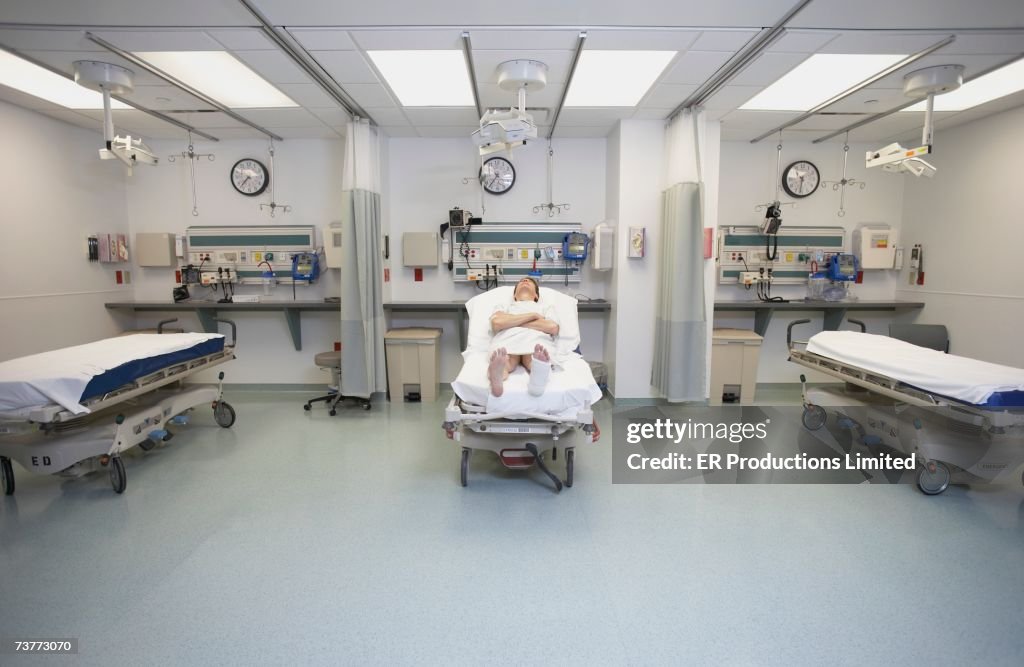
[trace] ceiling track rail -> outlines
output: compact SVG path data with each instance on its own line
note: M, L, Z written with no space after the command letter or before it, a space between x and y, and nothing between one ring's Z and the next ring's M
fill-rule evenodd
M471 88L478 117L483 117L483 109L477 84L476 77L475 67L472 56L472 45L469 31L463 31L461 34L461 40L463 53L469 76Z
M666 122L670 122L682 111L699 107L740 73L778 39L784 34L786 25L813 0L801 0L770 28L763 30L731 58L714 74L670 113Z
M792 119L752 139L750 143L757 143L763 139L802 122L816 115L825 109L864 89L891 74L950 44L955 41L955 35L949 35L944 39L891 65L875 74Z
M169 84L211 106L233 119L260 132L268 137L283 142L283 138L244 117L210 97L154 66L136 55L98 37L87 31L84 36L90 41L100 46L121 58L153 75Z
M377 125L373 118L349 95L345 91L316 60L285 28L279 29L274 26L265 15L248 0L237 0L257 21L261 32L269 39L319 86L331 98L350 115L366 119L373 125Z
M550 142L555 132L557 123L569 92L574 75L584 48L587 37L587 32L581 31L578 35L574 54L562 93L557 106L554 112L547 138Z
M913 99L903 104L886 111L878 113L849 125L845 127L813 140L812 144L818 144L845 133L864 126L878 120L889 116L921 102L921 99ZM978 72L973 75L968 77L964 77L963 82L965 84L1016 62L1024 58L1024 52L1008 60Z
M175 126L211 141L218 142L219 139L196 128L158 111L153 110L118 95L110 95L111 99L114 99L162 121ZM12 48L0 44L0 49L44 69L74 82L74 76Z

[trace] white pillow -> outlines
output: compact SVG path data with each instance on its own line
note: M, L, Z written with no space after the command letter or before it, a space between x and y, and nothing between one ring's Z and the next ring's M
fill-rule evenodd
M511 302L514 295L514 286L501 286L471 298L465 305L470 318L467 339L467 350L487 351L491 341L490 317L496 307ZM578 302L574 297L546 287L541 287L539 303L551 305L555 310L559 326L559 334L555 342L556 349L561 355L578 349L581 340L577 308Z

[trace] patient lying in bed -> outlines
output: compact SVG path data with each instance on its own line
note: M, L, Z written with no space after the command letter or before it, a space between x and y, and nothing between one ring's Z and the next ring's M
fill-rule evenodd
M488 375L492 396L499 397L503 394L505 380L521 364L531 376L528 386L529 393L534 396L542 395L549 379L553 360L548 350L559 332L554 309L539 303L539 286L533 278L525 277L515 285L513 301L506 305L498 306L490 319L492 335Z

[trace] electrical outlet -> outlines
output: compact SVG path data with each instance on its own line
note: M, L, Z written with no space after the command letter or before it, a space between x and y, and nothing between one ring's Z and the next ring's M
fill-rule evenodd
M739 273L739 282L745 286L750 285L756 284L761 278L759 272L748 272L744 271Z

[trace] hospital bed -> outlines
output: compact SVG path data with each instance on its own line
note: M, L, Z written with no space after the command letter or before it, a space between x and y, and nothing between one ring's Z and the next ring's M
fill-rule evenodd
M466 487L470 459L474 450L493 451L508 469L527 469L537 465L560 492L563 486L563 481L548 468L545 458L556 460L558 447L564 448L565 486L572 487L574 480L575 447L592 442L596 436L592 406L602 396L588 364L579 353L580 334L576 299L546 287L540 288L540 302L554 305L560 331L550 350L561 367L552 372L549 382L542 396L536 397L527 392L528 373L520 366L507 378L501 398L492 396L487 378L488 352L490 341L490 317L496 306L513 301L513 286L503 286L474 297L465 304L470 319L463 367L453 383L454 396L446 408L442 426L447 436L461 447L460 481Z
M852 429L868 447L883 446L917 456L919 489L930 496L944 492L948 486L953 472L966 473L966 477L987 482L1017 482L1024 462L1024 370L951 355L885 336L867 334L863 322L851 320L861 331L822 331L806 341L793 340L792 329L810 320L793 321L786 330L790 361L844 382L843 388L828 387L808 389L805 375L801 375L804 409L802 419L804 427L813 431L822 428L829 418L825 405L833 405L841 427Z
M0 363L0 474L5 495L13 495L15 487L12 459L34 473L77 477L107 466L113 491L123 493L128 483L121 454L135 445L146 451L171 438L170 424L182 425L188 422L187 412L203 404L211 405L216 423L227 429L236 421L233 407L222 399L223 372L219 373L217 386L186 387L180 383L195 374L235 359L236 326L228 320L217 320L230 326L233 334L229 345L221 334L162 333L163 326L176 320L161 321L156 334L133 334L24 357Z

